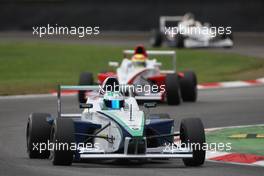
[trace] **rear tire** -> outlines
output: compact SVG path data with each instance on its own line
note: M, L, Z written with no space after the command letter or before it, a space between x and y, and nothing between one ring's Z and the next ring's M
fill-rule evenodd
M184 36L180 34L176 34L175 39L175 46L178 48L184 48Z
M93 83L93 74L89 72L83 72L85 73L81 73L79 81L79 85L92 85ZM79 91L78 93L78 97L79 103L86 103L87 100L86 95L86 91Z
M198 118L186 118L188 119L184 119L181 121L180 130L180 137L182 144L195 144L193 148L192 146L193 152L193 158L184 158L183 161L186 166L199 166L203 164L205 160L205 155L206 153L204 149L203 151L203 146L205 143L205 134L203 125L200 119ZM199 147L196 146L199 145Z
M234 37L233 38L233 33L228 34L224 33L225 34L221 35L221 39L229 39L233 41Z
M227 34L226 33L222 35L221 38L221 39L225 40L223 39L229 39L233 42L234 42L234 38L233 33ZM224 46L224 48L228 48L226 49L231 48L234 46L232 45L230 46Z
M179 105L181 102L180 87L179 83L178 76L177 74L167 74L165 82L166 90L167 103L170 105Z
M151 46L156 47L160 47L162 43L162 36L161 32L157 31L158 30L153 30L152 32L152 36L150 40L150 42Z
M51 117L51 115L47 113L31 113L28 119L26 134L27 144L27 151L30 159L31 158L40 158L44 159L49 157L50 153L51 152L47 149L48 141L50 137L51 125L47 122L47 118L50 117ZM40 148L40 143L41 145L46 144L46 150L42 151L40 151L39 146ZM36 145L38 145L38 149L37 150Z
M180 84L181 94L183 101L190 102L195 102L197 99L197 79L196 74L192 71L188 71L184 72L184 78L183 76L180 80Z
M67 119L57 118L54 122L52 126L51 135L51 140L54 144L58 144L57 146L60 144L64 144L63 147L57 148L55 147L53 151L51 153L51 157L53 165L71 165L73 160L73 152L70 148L71 144L75 142L74 133L74 124L72 120L73 119Z

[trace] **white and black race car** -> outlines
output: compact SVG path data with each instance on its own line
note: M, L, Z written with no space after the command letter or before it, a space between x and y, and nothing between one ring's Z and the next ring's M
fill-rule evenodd
M193 48L214 47L218 47L229 48L233 46L233 37L231 27L221 28L219 32L217 27L213 27L208 23L203 23L203 24L199 21L195 20L194 15L190 13L188 13L183 16L161 16L159 22L159 30L152 30L152 36L150 42L153 47L160 47L165 42L168 46L180 48ZM168 26L169 24L173 24L173 26Z
M61 91L66 90L90 90L97 91L99 86L59 86L58 95L58 116L54 117L47 113L33 113L29 116L27 124L27 151L30 158L50 158L54 165L70 165L74 162L84 159L130 159L147 161L146 159L182 158L185 166L199 166L203 164L205 159L205 150L196 145L202 146L205 142L205 136L203 124L200 119L196 118L183 119L180 125L179 132L174 132L174 120L170 118L168 114L151 114L147 111L142 111L138 105L135 98L131 96L123 96L122 92L110 91L105 91L104 87L95 95L89 97L86 103L80 104L80 108L84 109L81 114L66 114L61 112ZM114 78L108 78L104 85L111 85L118 80ZM143 105L146 108L156 107L154 103L147 103ZM179 136L181 143L174 143L174 136ZM196 144L194 148L192 144Z

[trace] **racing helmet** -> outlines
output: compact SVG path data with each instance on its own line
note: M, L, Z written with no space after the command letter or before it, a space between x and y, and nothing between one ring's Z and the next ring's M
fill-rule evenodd
M133 66L140 67L145 67L146 65L146 63L147 57L142 54L135 54L131 59Z
M148 57L145 47L142 45L138 45L134 50L134 55L138 54L142 54L143 55L147 58Z
M120 92L106 92L104 95L103 100L105 107L107 107L109 109L119 109L123 107L124 107L125 103L125 102L124 98Z
M146 65L146 61L148 57L145 47L142 45L138 45L134 50L134 54L131 59L131 60L133 64L133 66L138 67L145 67Z

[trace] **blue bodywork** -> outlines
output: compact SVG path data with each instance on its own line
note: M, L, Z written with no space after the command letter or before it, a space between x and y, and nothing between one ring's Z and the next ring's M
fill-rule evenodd
M171 134L174 126L174 120L172 119L162 119L157 116L158 117L147 119L146 122L144 129L144 136L141 137L146 137L154 135ZM96 124L89 122L82 121L80 118L72 118L74 123L75 131L75 133L92 134L97 130L101 129L103 127L99 124ZM160 138L156 138L147 140L147 147L150 148L162 146L164 143L173 142L173 135L172 137ZM75 134L75 140L77 144L80 143L84 142L87 138L87 136ZM131 137L131 136L120 124L120 128L122 132L123 140L121 141L124 141L126 136L127 137ZM121 152L122 153L123 152L124 142L121 142L121 144L117 153ZM49 124L53 124L54 118L50 117L46 119ZM79 158L79 156L78 152L76 152L75 156L75 160ZM91 140L85 142L89 142L93 143L93 142L92 138Z

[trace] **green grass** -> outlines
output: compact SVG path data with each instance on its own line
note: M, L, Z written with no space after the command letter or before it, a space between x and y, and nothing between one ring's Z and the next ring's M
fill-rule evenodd
M264 147L263 149L264 143L264 139L262 138L250 139L252 138L246 139L237 139L229 138L229 136L239 134L247 134L251 133L256 134L264 134L264 126L256 126L256 127L236 128L230 129L216 130L218 131L208 133L206 137L207 143L227 143L231 143L232 150L228 152L231 152L246 153L259 155L264 156Z
M57 84L77 84L80 73L84 71L90 71L96 74L97 73L108 68L108 61L113 60L118 61L122 61L122 50L128 48L112 46L100 46L77 44L45 43L44 42L0 42L0 95L38 93L43 93L55 88ZM264 74L264 61L262 60L234 54L225 54L205 51L193 50L179 50L177 53L177 66L178 70L192 69L197 72L199 82L204 82L225 81L237 79L251 79L259 77ZM171 67L169 59L162 59L163 67Z

